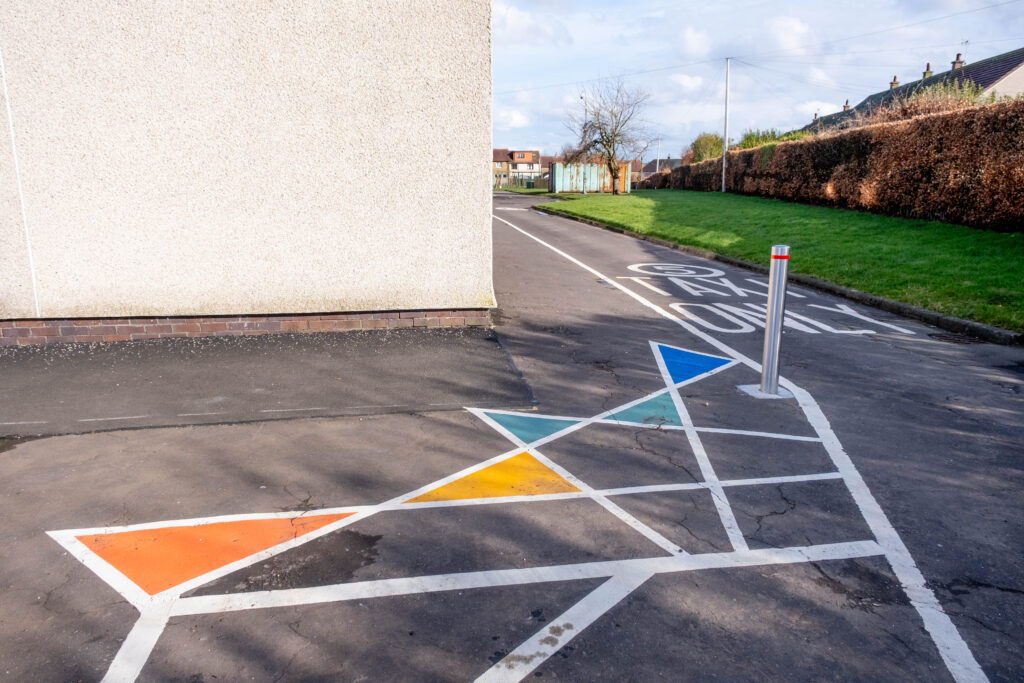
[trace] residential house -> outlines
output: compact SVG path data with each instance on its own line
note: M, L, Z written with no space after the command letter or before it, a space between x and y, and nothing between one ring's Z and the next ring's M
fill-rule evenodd
M642 180L643 163L640 159L630 162L630 179L634 186Z
M498 187L509 184L510 172L510 149L492 149L492 164L493 186Z
M1017 96L1024 93L1024 47L969 64L963 61L961 53L957 53L950 70L937 74L933 73L930 62L926 66L922 78L902 85L894 75L887 89L872 94L855 106L851 107L848 100L841 111L823 116L816 115L813 121L803 129L846 128L858 117L865 115L897 98L906 98L931 86L969 81L982 89L982 96Z
M546 170L542 165L541 156L539 150L524 150L494 149L492 157L494 185L516 184L535 179L541 175Z
M678 158L674 159L670 157L653 160L644 165L642 169L642 179L647 179L652 175L659 172L667 172L679 167L681 164L681 159Z
M511 172L513 182L518 182L532 180L541 175L543 171L541 164L541 156L539 150L510 150Z

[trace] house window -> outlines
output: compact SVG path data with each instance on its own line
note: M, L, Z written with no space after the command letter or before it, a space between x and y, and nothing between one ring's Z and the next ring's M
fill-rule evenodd
M523 159L525 158L525 154L523 153L517 153L516 156L517 159Z

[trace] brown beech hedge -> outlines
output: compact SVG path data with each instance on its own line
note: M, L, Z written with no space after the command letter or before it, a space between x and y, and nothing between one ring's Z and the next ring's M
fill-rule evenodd
M937 220L1002 231L1024 231L1024 100L1019 99L946 114L930 115L746 150L729 152L725 187L732 192L902 216ZM657 175L644 182L646 187L712 191L721 190L721 158L679 167L668 174Z

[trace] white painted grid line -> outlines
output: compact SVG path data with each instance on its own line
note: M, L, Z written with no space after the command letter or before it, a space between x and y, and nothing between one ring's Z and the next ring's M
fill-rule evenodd
M505 569L377 580L300 588L179 598L172 607L171 616L178 616L294 606L412 594L591 579L631 573L673 573L708 569L742 567L857 558L881 555L881 550L874 540L811 546L627 559L513 569Z
M693 426L687 409L678 391L678 384L674 382L656 343L651 340L650 345L665 383L669 386L670 395L683 424L685 433L704 480L707 484L721 522L734 549L740 551L749 549L747 543L740 529L722 486L707 455L702 442Z
M645 572L627 572L613 576L559 616L550 620L548 624L476 679L476 683L514 683L521 680L554 654L562 647L649 579L653 574Z
M907 550L837 440L821 410L808 393L782 378L781 384L792 391L818 437L787 437L824 443L837 472L729 481L719 481L696 433L701 430L784 438L788 435L694 427L678 392L679 387L741 363L759 371L760 365L581 262L502 219L496 218L612 285L731 357L731 363L674 385L659 352L654 354L667 387L600 415L584 419L552 435L526 445L479 409L469 409L518 446L514 449L378 505L308 511L313 515L351 511L352 515L150 597L76 538L90 530L47 532L64 547L139 609L143 614L117 654L105 680L132 680L140 673L169 616L243 610L418 593L606 577L612 577L566 613L575 615L583 629L652 575L660 573L885 555L956 680L985 680L984 674L919 572ZM421 494L526 451L581 489L579 493L500 497L486 502L498 502L589 497L672 554L667 556L518 569L494 570L271 591L180 598L185 592L225 575L312 540L381 511L398 509L483 504L482 500L406 503ZM608 500L607 496L686 489L709 489L727 532L739 532L724 492L724 487L826 479L843 479L877 540L780 549L750 550L742 537L729 534L735 550L725 553L689 555ZM595 490L538 451L537 447L587 425L607 421L608 416L669 391L706 480L700 482ZM525 651L537 643L553 647L537 651L536 663L520 676L533 670L557 650L542 632L521 645L515 652ZM285 512L278 515L234 515L230 518L299 517L306 513ZM196 524L225 520L226 516L190 520ZM146 415L115 418L94 418L80 421L140 419ZM162 522L132 527L159 528L176 525ZM326 408L298 408L260 411L287 412Z
M93 422L108 421L131 420L142 419L150 417L149 415L138 415L134 416L121 416L115 417L91 418L78 419L77 422Z
M967 645L933 593L927 586L910 553L887 518L841 445L819 406L810 395L787 379L780 377L780 384L791 391L814 429L821 438L837 470L843 474L846 485L872 531L883 545L886 558L917 611L951 674L958 681L988 681L986 676ZM608 281L619 290L662 317L672 321L693 335L759 373L761 364L745 356L709 334L617 282L610 280L600 272L563 251L504 219L494 216L495 220L500 221L598 278Z
M671 296L671 294L647 282L651 278L645 277L635 277L623 276L616 279L626 279L631 280L663 296Z
M324 407L308 407L304 408L273 409L265 409L258 411L261 413L277 413L294 412L317 411L328 410Z
M528 444L488 415L487 412L495 413L499 411L485 411L467 408L485 422L494 428L546 466L561 476L623 522L663 549L672 554L686 554L683 549L602 495L566 469L537 450L537 445L548 442L592 423L594 418L584 419L551 435ZM558 419L575 420L578 418L555 418ZM502 411L506 414L518 414L512 412Z
M0 426L13 426L24 425L43 424L47 424L47 421L16 421L14 422L4 422L0 423Z
M101 683L121 683L134 681L144 666L167 624L172 603L168 600L160 603L156 603L144 609L115 656Z

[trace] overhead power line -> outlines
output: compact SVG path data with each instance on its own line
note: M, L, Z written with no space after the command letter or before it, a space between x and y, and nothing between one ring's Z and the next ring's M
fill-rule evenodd
M769 61L772 55L782 55L814 47L820 47L926 24L1022 2L1023 0L1003 0L1003 1L971 9L946 14L922 20L811 44L762 53L754 53L737 57L735 59L755 59ZM622 72L616 75L519 88L515 88L494 93L496 96L563 87L576 86L620 78L625 78L681 69L693 66L718 62L726 57L713 58L649 69ZM809 57L834 56L852 56L862 54L875 54L885 52L905 52L910 49L923 49L935 47L948 47L960 44L952 44L908 46L892 49L879 49L863 52L825 53L809 54L803 53L794 56ZM1019 40L1023 38L1012 37L1004 39L977 41L971 44L983 44Z
M856 52L802 53L798 55L774 57L768 57L760 56L756 58L761 62L780 62L814 64L814 59L822 57L841 56L854 56L899 53L905 53L910 50L918 50L938 48L958 47L962 45L962 40L951 43L920 45L903 45L897 48L882 48ZM1005 38L969 42L969 46L991 44L1015 41L1020 41L1024 46L1024 35ZM858 61L858 65L864 64Z
M704 64L711 63L719 60L713 59L703 60L651 69L625 72L616 75L606 76L574 81L512 89L495 93L497 95L512 94L522 92L561 87L572 86L621 78L628 78L634 76L673 70Z
M951 18L1021 2L1023 0L1004 0L1004 1L987 5L980 7L947 14L919 21L899 25L821 42L759 54L744 55L748 58L762 58L766 56L800 50L811 47L818 47L876 35L902 29L940 21Z

